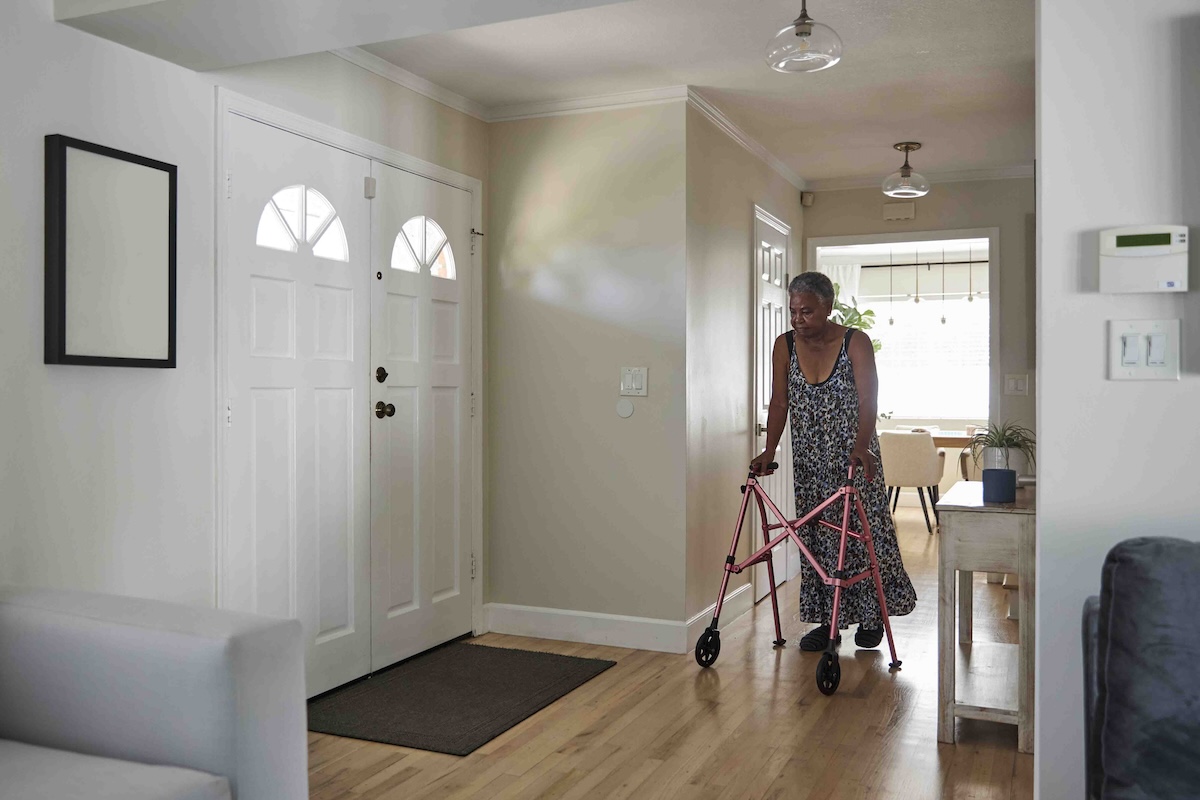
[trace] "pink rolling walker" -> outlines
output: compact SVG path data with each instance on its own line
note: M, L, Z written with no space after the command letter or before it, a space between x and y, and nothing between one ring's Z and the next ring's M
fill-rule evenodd
M801 519L789 520L771 500L752 471L741 490L743 497L711 624L698 639L695 649L695 658L700 666L706 668L715 663L720 651L719 619L731 573L739 574L752 565L765 562L767 566L776 636L774 643L777 648L787 643L782 637L771 553L778 544L791 538L825 585L834 587L830 642L817 664L816 681L818 689L825 695L834 694L840 682L841 670L836 650L838 637L838 618L843 590L865 579L873 579L892 660L889 666L893 670L900 668L887 609L881 577L869 525L858 489L852 484L856 464L851 464L845 484ZM827 572L808 549L797 531L813 522L840 534L837 569ZM764 545L740 564L735 557L751 497L757 502L762 528ZM845 570L846 549L849 537L864 542L869 559L869 568L853 575ZM840 527L820 518L823 511L838 502L842 503L842 521ZM861 527L860 532L851 529L852 507ZM768 509L778 522L769 524ZM784 529L772 539L771 532ZM779 466L772 462L770 470Z

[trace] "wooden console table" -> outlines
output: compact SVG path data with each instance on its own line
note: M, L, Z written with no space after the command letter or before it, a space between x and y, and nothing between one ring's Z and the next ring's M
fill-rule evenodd
M1018 725L1018 751L1033 752L1034 719L1035 565L1036 509L1034 489L1020 488L1014 504L984 504L981 482L959 481L936 503L940 514L938 634L939 658L938 702L938 741L949 743L955 742L955 717L973 718ZM972 642L972 604L973 572L1012 573L1018 576L1019 640L1018 645ZM956 591L958 612L958 637L955 641ZM955 685L958 672L962 685Z

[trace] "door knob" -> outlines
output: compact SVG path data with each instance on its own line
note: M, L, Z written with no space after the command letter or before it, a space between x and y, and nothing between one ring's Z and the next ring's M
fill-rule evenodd
M381 383L385 382L388 376L388 373L384 367L381 366L377 368L375 375L377 381Z
M390 417L395 415L395 405L388 403L386 404L382 401L378 401L375 406L375 415L379 418Z
M767 433L767 428L763 424L759 423L757 425L757 433L760 437Z

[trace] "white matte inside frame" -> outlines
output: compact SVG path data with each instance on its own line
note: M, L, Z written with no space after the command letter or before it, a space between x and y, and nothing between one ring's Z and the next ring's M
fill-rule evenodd
M164 171L70 147L66 151L66 256L65 281L66 307L65 354L72 355L166 360L169 356L169 253L170 175Z

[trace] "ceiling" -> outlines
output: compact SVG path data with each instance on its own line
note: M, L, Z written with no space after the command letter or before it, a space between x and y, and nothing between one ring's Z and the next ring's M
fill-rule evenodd
M601 5L617 0L488 0L484 2L405 0L162 0L53 0L55 20L194 70L207 70L349 47L382 38L395 39Z
M903 140L921 141L925 147L911 158L914 168L927 175L1027 172L1034 159L1034 0L811 0L810 15L837 30L844 43L843 61L831 69L812 74L784 75L769 70L762 57L768 39L798 15L799 0L639 0L367 45L364 50L489 109L685 85L691 86L793 172L818 189L880 180L903 162L890 145Z

